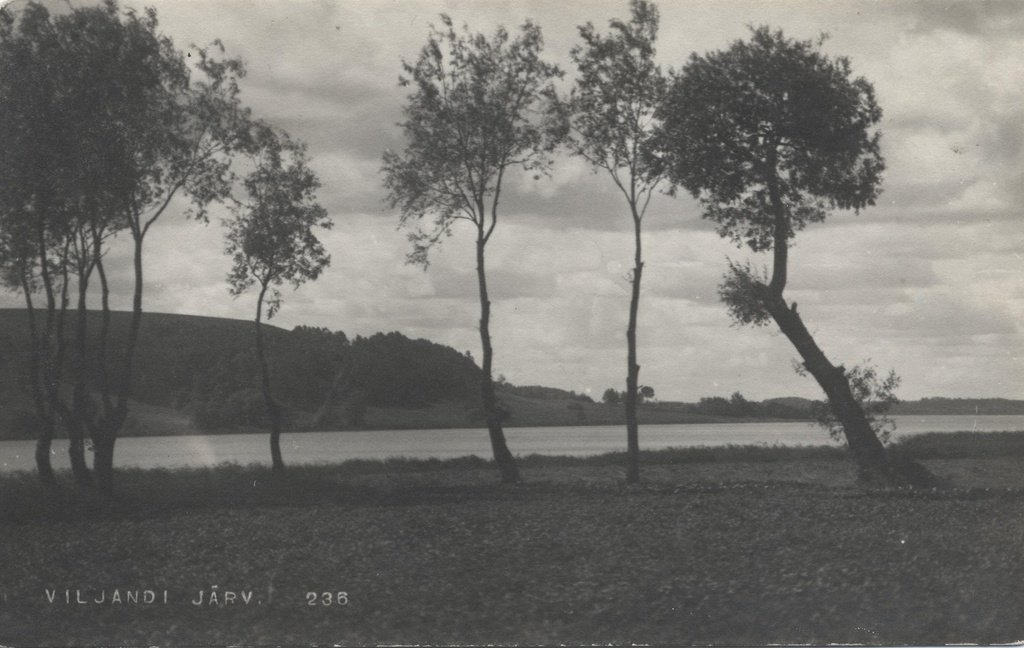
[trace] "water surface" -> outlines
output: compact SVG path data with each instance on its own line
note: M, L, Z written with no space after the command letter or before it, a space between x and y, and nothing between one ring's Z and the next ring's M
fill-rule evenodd
M352 459L382 459L396 457L443 459L469 455L491 458L491 450L486 429L479 429L285 433L282 437L282 451L286 463L299 464L332 463ZM116 444L115 466L123 467L194 467L213 466L224 462L269 464L269 443L267 433L222 435L122 438ZM641 449L653 450L674 447L737 445L775 445L802 446L835 444L821 428L807 422L779 422L775 423L732 423L644 425L640 428ZM625 426L574 426L567 427L506 428L507 441L512 453L519 455L535 454L584 456L625 450ZM896 437L929 432L980 431L1024 431L1024 415L938 416L903 416L892 417L898 422ZM34 441L2 441L0 445L0 471L34 470ZM53 446L53 464L55 469L69 468L66 441L56 440Z

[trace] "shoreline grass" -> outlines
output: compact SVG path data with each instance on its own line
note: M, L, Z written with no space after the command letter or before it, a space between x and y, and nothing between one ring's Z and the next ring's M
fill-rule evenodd
M192 509L245 508L282 505L295 506L366 502L378 505L415 498L413 492L445 485L452 497L472 497L476 489L498 488L494 461L471 455L448 459L429 458L351 459L340 462L291 466L283 473L275 473L267 465L226 463L203 468L117 468L117 491L111 500L74 486L69 470L58 471L58 488L51 493L39 483L33 471L20 471L0 476L0 522L21 522L33 519L80 520L97 515L114 515L134 519ZM855 469L849 450L837 446L727 445L671 448L641 451L643 485L654 488L697 483L785 483L844 488L855 486ZM892 445L929 465L959 489L1024 487L1024 476L1019 480L1005 468L1024 458L1024 432L961 432L923 434L903 439ZM526 455L516 458L528 487L623 488L624 451L585 456ZM985 471L986 461L999 469Z

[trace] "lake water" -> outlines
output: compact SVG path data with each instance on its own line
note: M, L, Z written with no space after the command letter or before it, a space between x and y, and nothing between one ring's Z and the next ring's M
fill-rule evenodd
M379 459L398 457L442 459L470 455L491 458L491 451L486 429L456 429L353 432L320 432L286 433L282 436L282 451L286 464L332 463L352 459ZM116 445L115 466L151 468L158 467L211 466L226 462L270 464L268 434L254 434L121 438ZM822 429L807 422L779 422L775 423L736 423L645 425L640 428L640 448L650 450L674 447L774 444L796 446L833 444ZM573 427L511 428L505 430L509 448L516 455L542 454L583 456L625 450L625 426L577 426ZM1024 415L984 416L895 416L898 437L926 432L984 431L1024 431ZM2 441L0 445L0 472L34 469L34 441ZM53 446L53 464L55 469L69 468L66 441L56 440Z

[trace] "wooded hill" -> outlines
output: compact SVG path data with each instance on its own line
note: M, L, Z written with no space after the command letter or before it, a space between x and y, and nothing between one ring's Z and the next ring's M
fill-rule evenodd
M373 408L423 408L441 403L464 403L464 411L476 395L480 372L472 359L450 348L424 340L413 340L395 332L351 339L339 331L301 326L289 331L268 324L264 327L275 396L288 410L290 428L303 429L314 423L324 430L367 426L366 416ZM148 313L143 318L133 372L134 423L125 434L183 434L262 424L263 411L254 346L254 328L252 322L210 317ZM31 438L32 400L25 386L29 356L26 312L19 309L0 309L0 434L7 438ZM129 313L114 312L112 318L112 354L116 359L127 330ZM90 312L89 330L96 333L100 323L100 313ZM324 404L333 388L339 392ZM64 337L72 331L69 321Z

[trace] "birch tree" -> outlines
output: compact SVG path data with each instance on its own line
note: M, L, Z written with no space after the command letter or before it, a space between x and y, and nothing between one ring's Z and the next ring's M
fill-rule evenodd
M413 88L404 110L405 121L400 124L408 144L403 152L386 152L382 170L390 207L399 210L401 226L417 227L409 236L413 246L407 260L427 268L429 251L450 234L457 223L466 222L475 234L475 256L481 314L479 323L482 351L481 401L495 460L505 483L518 483L521 477L506 442L492 376L491 305L487 285L485 250L496 229L504 181L517 168L539 175L549 170L553 152L563 135L559 121L550 113L548 101L554 97L553 80L562 75L556 66L541 60L542 40L540 27L527 20L514 38L502 27L490 37L467 30L456 31L449 16L441 16L443 28L434 28L415 63L405 63L401 85Z
M590 23L578 29L585 44L573 48L572 57L579 72L575 87L565 105L571 128L568 143L570 151L586 160L596 172L605 171L626 200L633 228L634 249L633 268L630 274L631 295L627 331L627 370L624 403L627 433L627 483L636 483L640 480L637 404L641 400L637 351L637 327L644 264L642 254L642 222L651 199L663 176L661 169L652 163L652 145L656 124L655 114L664 97L667 81L654 61L659 15L655 5L645 0L631 0L631 21L611 20L609 35L600 35Z
M264 308L268 321L279 311L283 297L279 288L286 282L297 288L307 281L315 280L331 260L314 232L314 228L331 229L332 223L323 207L315 201L320 181L311 169L304 145L263 124L257 124L254 129L251 159L253 169L243 180L244 196L233 209L233 218L226 223L228 228L226 252L233 257L233 266L228 278L231 294L236 298L254 286L257 290L254 337L260 370L261 388L271 429L270 442L273 469L279 471L285 468L280 447L282 424L282 408L273 395L262 327Z

